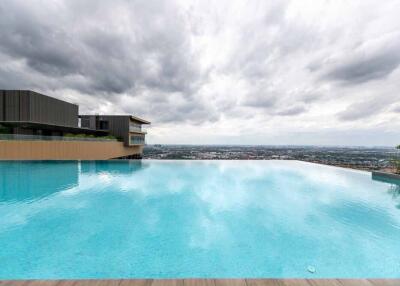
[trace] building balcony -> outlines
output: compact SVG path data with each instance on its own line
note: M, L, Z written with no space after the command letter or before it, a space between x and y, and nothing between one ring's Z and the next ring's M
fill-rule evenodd
M136 133L141 133L145 134L148 132L145 129L140 126L129 126L129 132Z

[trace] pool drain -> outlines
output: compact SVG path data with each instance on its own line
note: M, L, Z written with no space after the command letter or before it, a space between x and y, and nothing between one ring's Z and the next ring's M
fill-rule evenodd
M311 266L308 266L307 268L308 272L313 273L317 272L316 271L315 267Z

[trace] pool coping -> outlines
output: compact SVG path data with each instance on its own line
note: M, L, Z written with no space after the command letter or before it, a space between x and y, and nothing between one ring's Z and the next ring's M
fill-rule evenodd
M400 279L90 279L86 280L0 280L0 285L3 286L9 285L22 286L73 286L93 286L97 285L106 286L146 286L174 286L172 285L181 286L187 285L194 286L209 286L226 286L230 285L237 286L288 286L292 285L309 286L321 286L325 285L342 286L351 286L355 285L360 286L383 286L400 285Z

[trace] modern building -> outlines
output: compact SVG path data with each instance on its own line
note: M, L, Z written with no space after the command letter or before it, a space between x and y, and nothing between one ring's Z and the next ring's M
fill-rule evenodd
M150 122L131 115L80 115L80 124L82 128L86 128L91 130L102 131L107 132L123 140L125 146L145 145L145 137L146 131L142 129L142 125L146 124L150 124Z
M79 115L79 106L29 90L0 90L0 159L94 159L135 158L141 158L146 133L142 126L150 122L131 115Z

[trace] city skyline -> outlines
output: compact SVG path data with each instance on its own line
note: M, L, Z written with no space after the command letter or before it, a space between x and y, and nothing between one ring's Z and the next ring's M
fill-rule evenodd
M150 120L153 124L148 135L148 144L328 145L371 146L394 146L400 144L400 85L400 24L397 18L400 7L400 1L271 1L170 1L83 1L74 0L38 1L5 0L0 2L0 60L0 89L33 89L67 101L79 104L81 113L134 114Z

